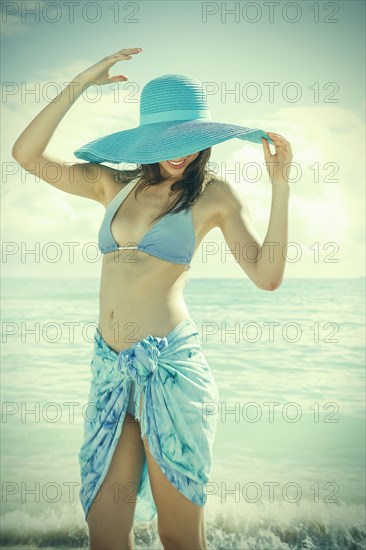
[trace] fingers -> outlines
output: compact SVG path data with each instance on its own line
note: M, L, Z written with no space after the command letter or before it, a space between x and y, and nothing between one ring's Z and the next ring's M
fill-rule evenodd
M131 59L133 55L140 53L143 50L140 48L130 48L128 49L124 49L104 58L103 61L106 67L110 67L119 61L127 60Z
M266 132L272 140L276 149L281 149L291 154L292 154L292 151L290 143L282 136L279 134L274 133L270 132Z
M142 48L124 48L126 49L122 49L115 53L128 52L137 52L142 51Z
M266 132L273 141L273 142L279 146L289 145L289 143L282 135L270 132Z
M108 81L111 82L118 82L128 80L128 78L126 76L122 75L118 75L110 77Z
M140 48L129 48L127 49L123 49L118 51L110 56L108 57L119 57L124 56L131 57L131 55L137 54L141 52L143 50Z
M266 161L277 159L280 163L291 162L293 156L291 146L289 142L285 138L279 134L267 132L268 136L272 139L275 149L274 155L271 154L268 141L264 140L267 143L263 144L264 150L264 154Z
M272 140L276 143L280 144L287 141L286 140L282 135L274 133L270 132L266 132Z
M266 158L267 158L272 155L271 154L271 153L269 145L268 140L264 138L261 138L262 144L264 148L264 153ZM268 132L267 133L268 135Z
M141 48L139 49L128 49L120 50L120 51L105 58L104 61L105 62L107 67L110 67L116 63L120 61L128 60L132 59L132 56L142 51Z

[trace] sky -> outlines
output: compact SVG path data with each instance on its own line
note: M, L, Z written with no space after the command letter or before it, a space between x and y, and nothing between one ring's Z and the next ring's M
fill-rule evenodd
M363 1L317 2L248 2L150 1L134 2L26 1L2 1L1 74L2 86L1 158L2 162L2 277L99 277L102 260L96 249L97 234L105 212L104 207L95 201L65 193L23 171L11 156L12 145L31 120L80 72L107 55L123 48L141 47L143 51L132 60L115 65L110 74L125 74L129 80L80 97L65 116L50 141L46 153L66 162L79 162L72 153L89 140L139 125L139 94L149 80L166 73L189 74L206 85L212 120L257 128L281 134L291 143L294 167L291 173L289 211L289 246L285 277L334 278L364 276L365 194L364 177L365 121L365 5ZM271 204L271 184L265 169L263 146L234 139L213 147L209 167L234 185L246 199L256 231L263 241L267 230ZM246 277L227 249L221 230L216 228L207 234L191 265L190 278ZM214 253L208 256L204 253L213 242Z

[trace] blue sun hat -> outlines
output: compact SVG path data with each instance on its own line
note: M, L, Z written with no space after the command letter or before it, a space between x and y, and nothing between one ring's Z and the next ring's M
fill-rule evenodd
M138 127L110 134L85 144L74 152L75 157L94 163L121 163L150 164L166 160L178 159L234 138L261 144L261 138L265 138L269 143L274 144L271 139L263 130L212 121L206 94L202 83L193 77L181 74L166 74L149 81L142 90L140 100L140 123Z

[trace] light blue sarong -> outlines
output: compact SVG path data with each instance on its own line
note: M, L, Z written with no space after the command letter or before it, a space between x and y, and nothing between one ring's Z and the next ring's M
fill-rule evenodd
M80 498L86 519L91 505L108 471L122 428L126 409L140 422L142 439L146 435L149 449L164 474L173 486L194 503L201 506L207 501L205 486L208 482L212 463L212 450L217 424L219 394L217 385L203 352L195 322L189 317L174 327L166 337L156 337L149 335L118 353L106 343L97 328L94 337L94 354L90 366L92 377L87 412L84 416L84 440L79 453L81 480ZM147 466L146 457L137 494L137 500L134 518L136 522L152 521L157 512L151 489ZM140 395L142 395L142 413L140 419Z

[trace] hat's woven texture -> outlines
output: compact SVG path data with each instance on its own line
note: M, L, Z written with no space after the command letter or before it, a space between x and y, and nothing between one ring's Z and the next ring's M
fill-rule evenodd
M174 160L197 152L235 137L241 139L261 144L262 137L273 143L267 134L261 130L230 124L221 123L212 121L206 94L203 85L195 78L185 75L168 74L156 78L146 84L141 93L140 104L140 125L135 128L114 133L97 139L83 146L74 153L76 157L92 162L100 163L104 161L113 163L126 162L149 164L165 160Z
M158 113L174 111L189 110L195 111L200 110L205 111L210 115L208 102L204 88L200 82L194 78L183 75L164 75L147 83L141 92L140 105L140 118L143 118L154 113ZM177 118L172 120L178 120Z

